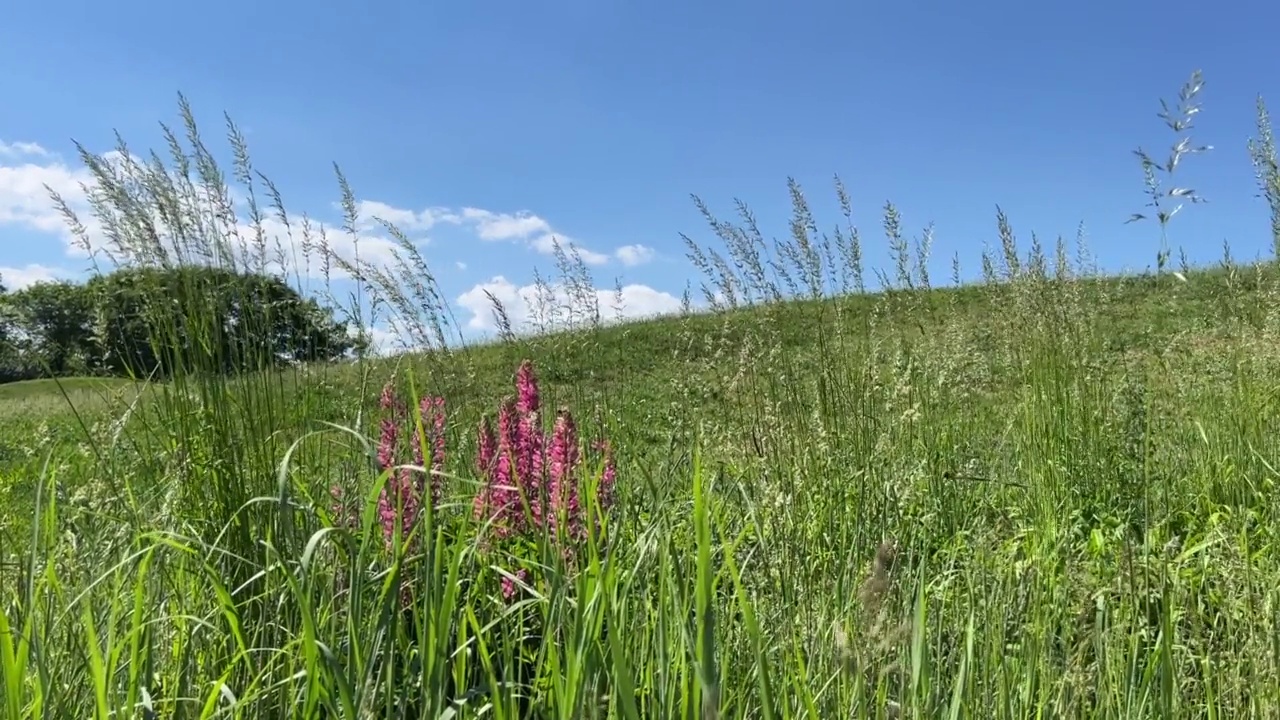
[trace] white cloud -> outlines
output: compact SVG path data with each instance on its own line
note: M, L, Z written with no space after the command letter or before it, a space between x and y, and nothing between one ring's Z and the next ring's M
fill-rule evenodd
M386 356L405 350L405 344L398 333L393 330L379 327L371 327L366 330L369 336L372 354L379 356Z
M552 287L552 298L540 298L538 288L534 285L517 286L502 276L496 276L487 282L476 285L458 297L457 304L471 314L466 324L469 329L492 332L497 329L489 293L501 303L515 332L526 332L537 326L539 319L550 319L553 324L564 319L564 306L569 304L569 294L563 286ZM616 290L592 288L603 321L637 319L675 313L681 309L681 300L670 294L645 285L634 284L621 287L621 305Z
M609 261L609 255L588 249L579 242L561 233L555 232L547 220L526 211L515 213L500 213L473 207L465 207L458 214L464 222L472 225L478 238L484 241L512 241L524 243L540 254L552 255L557 241L565 251L576 251L587 265L603 265Z
M468 266L466 262L458 261L455 263L458 270L463 271L467 270Z
M20 290L40 282L55 281L64 278L67 274L63 269L37 264L28 264L23 267L12 267L0 266L0 284L10 291Z
M0 224L8 224L60 236L69 241L71 237L65 222L50 198L46 185L63 196L73 208L79 210L87 207L80 184L91 180L88 171L82 168L73 169L53 158L44 165L28 161L15 164L0 163ZM30 143L3 144L5 148L34 145Z
M358 253L361 261L377 266L391 263L397 245L386 237L376 218L391 222L409 234L415 244L427 244L425 233L444 224L458 226L483 242L518 242L542 255L552 255L556 244L580 257L587 265L600 266L615 260L627 266L639 265L653 258L653 250L642 245L627 245L606 253L588 248L578 241L556 231L546 219L526 211L512 213L496 212L475 207L450 208L431 206L418 210L399 208L377 200L359 200L357 207L360 216L359 237L354 239L336 223L311 222L312 243L319 242L319 233L323 231L324 241L335 254L351 262ZM106 233L91 211L83 186L92 184L92 175L86 168L74 166L34 142L0 142L0 226L8 225L47 234L61 240L68 256L83 257L83 251L50 198L46 185L58 193L85 224L93 248L107 248ZM291 217L292 227L286 227L268 210L263 225L269 256L281 251L284 257L283 270L314 278L324 274L324 265L313 251L308 259L299 216ZM255 231L244 223L245 213L241 213L240 223L233 229L250 245L254 245ZM340 278L346 275L340 268L329 266L330 277ZM238 188L230 188L239 208L243 209ZM104 154L108 161L120 160L113 152Z
M585 248L572 239L547 233L538 236L529 240L529 245L538 252L545 255L554 255L556 243L559 243L560 247L568 254L576 253L587 265L602 265L608 262L610 256Z
M499 213L472 207L462 208L462 218L475 224L478 237L483 240L493 241L504 240L524 240L536 234L545 234L551 232L551 227L546 220L527 212L513 214Z
M6 143L0 139L0 155L11 156L45 156L49 154L43 147L36 143L24 142Z
M46 185L58 193L86 226L92 246L97 250L107 247L105 234L91 211L83 186L93 184L92 174L84 167L72 168L34 143L5 143L0 140L0 225L10 225L56 236L64 242L68 256L82 256L83 252L51 198ZM352 262L358 253L362 262L383 266L392 260L395 243L366 227L356 239L336 225L312 222L313 242L318 242L321 231L329 248L340 257ZM278 247L284 255L283 269L316 277L323 275L323 264L314 255L308 263L299 217L291 218L292 227L287 227L270 213L262 224L268 256L275 256ZM397 209L375 201L363 201L362 213L387 215L389 219L416 229L424 229L438 222L449 221L448 213L434 209L417 212ZM255 232L242 217L234 229L250 246L254 243ZM14 162L4 159L19 154L33 157ZM332 267L331 277L346 276L340 268ZM113 152L103 156L110 162L119 157Z
M650 262L653 258L656 252L651 248L641 244L632 244L619 247L615 252L615 256L625 265L630 267L644 264Z
M373 200L359 200L356 206L363 229L373 229L379 227L378 219L391 223L403 231L426 231L441 223L458 224L463 220L459 215L444 208L429 208L419 211L397 208L382 202Z

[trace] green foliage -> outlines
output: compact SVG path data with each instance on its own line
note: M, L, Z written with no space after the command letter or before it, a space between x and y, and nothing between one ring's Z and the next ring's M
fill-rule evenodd
M171 377L180 367L225 372L265 369L283 363L325 361L343 357L357 348L344 323L338 322L313 299L304 298L280 278L218 268L185 266L176 269L130 268L91 279L85 286L95 305L93 328L104 368L115 375Z
M335 360L362 349L347 326L312 298L305 298L279 277L208 266L124 268L77 284L66 281L40 283L0 297L0 356L4 362L0 377L8 380L93 374L148 378L168 378L181 368L215 372L237 372L266 369L280 364Z
M6 327L0 339L7 349L2 354L6 361L5 374L11 379L22 379L39 376L45 370L52 375L83 375L94 371L96 354L90 328L93 309L92 300L83 286L64 281L39 283L0 297L0 323Z

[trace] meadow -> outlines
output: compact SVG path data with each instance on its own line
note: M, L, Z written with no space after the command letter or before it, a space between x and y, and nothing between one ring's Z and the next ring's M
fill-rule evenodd
M1275 486L1280 474L1280 276L1273 261L1178 268L1167 241L1173 207L1192 201L1172 181L1189 126L1172 116L1174 160L1148 166L1158 267L1151 273L1103 276L1083 239L1020 242L1003 214L976 284L930 278L931 235L908 239L891 204L880 223L896 266L881 274L862 266L867 237L837 182L844 218L834 225L811 218L804 190L792 183L791 236L767 241L744 206L734 222L707 213L710 242L687 241L707 282L682 315L617 325L584 296L591 279L571 251L562 252L548 312L570 328L465 347L443 342L452 321L424 261L405 245L400 272L353 266L370 306L395 311L399 329L429 350L232 375L183 366L165 381L76 378L0 384L0 718L779 718L1280 718L1280 515ZM220 194L183 191L224 182L195 142L172 175L138 171L137 185L201 218ZM1280 219L1280 173L1263 108L1252 153L1274 218ZM154 257L135 235L122 234L117 256ZM238 134L230 128L238 178L252 179ZM1177 106L1191 117L1199 79L1193 76ZM355 227L353 193L341 181L348 226ZM156 326L156 344L175 341L176 326ZM97 211L125 214L106 192Z

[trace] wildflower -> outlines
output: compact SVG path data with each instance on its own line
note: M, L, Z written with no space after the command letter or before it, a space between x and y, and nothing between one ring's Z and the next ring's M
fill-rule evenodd
M386 538L389 544L398 532L403 536L409 535L420 511L422 494L417 486L411 468L401 468L390 477L379 498L379 517Z
M536 526L544 523L544 510L546 503L546 491L543 480L544 467L545 439L540 425L537 411L530 411L517 418L515 422L515 441L514 445L516 480L518 484L517 494L522 494L528 504L529 516Z
M486 418L479 426L476 465L485 485L472 503L475 518L492 521L502 537L532 529L557 533L562 529L570 539L581 540L585 535L585 512L581 501L577 475L582 463L582 449L573 416L567 408L560 409L549 435L542 430L540 419L540 395L532 364L526 360L520 366L515 379L516 397L505 401L500 409L496 434ZM597 503L604 512L612 505L616 471L612 451L606 441L593 446L604 455L604 469L598 485Z
M516 409L522 415L537 412L540 408L540 397L536 378L531 361L526 359L519 366L516 376L516 384L518 396Z
M330 495L333 500L331 507L331 511L334 519L335 525L339 527L353 527L356 522L356 516L355 507L347 502L343 488L336 484L330 487Z
M515 395L502 401L495 423L486 415L477 425L477 449L473 464L482 484L471 505L474 518L490 527L499 540L531 532L549 532L569 541L561 547L566 561L572 564L587 529L578 476L583 464L583 448L572 413L566 408L559 409L549 431L542 428L540 391L532 362L522 361L515 375ZM442 497L441 483L446 455L446 403L444 397L422 397L410 424L409 410L396 397L390 381L381 391L377 465L388 477L378 500L378 519L389 545L397 535L411 536L423 509L434 507ZM597 482L596 502L604 513L613 505L616 473L612 450L607 442L594 443L592 449L603 454L605 467ZM518 596L521 584L530 581L531 571L523 568L501 581L501 595L508 600ZM349 524L355 519L339 488L333 488L335 523ZM401 454L408 454L412 464L407 464Z
M557 417L553 432L549 456L550 466L549 470L550 500L553 510L549 517L551 528L555 530L562 518L567 525L566 530L576 537L580 530L580 511L577 494L577 486L572 473L579 461L579 451L577 433L572 417L568 409L561 409Z
M379 424L381 431L378 438L378 463L379 469L386 471L396 464L396 446L399 441L398 404L392 390L392 383L388 382L383 388L383 394L379 399L379 405L383 411L390 411L390 416L384 415Z
M488 416L481 418L478 434L479 438L476 462L476 468L481 478L487 478L492 470L495 454L497 450L497 441Z
M523 518L518 489L513 472L513 450L518 441L514 405L508 401L501 407L498 418L498 428L496 439L486 420L481 426L480 455L476 462L489 469L484 476L485 484L473 503L473 512L476 519L492 521L500 537L505 537L521 528ZM491 447L493 455L485 458Z
M501 590L504 600L510 601L516 595L520 588L516 581L517 580L521 583L527 583L529 578L528 570L522 568L515 572L514 575L516 580L509 576L503 575L501 583Z
M526 358L518 367L515 380L517 395L515 406L515 433L514 440L516 480L528 506L529 515L535 526L542 526L546 521L544 517L547 500L543 479L544 467L545 440L540 423L540 394L533 363Z
M430 475L430 494L433 505L438 504L442 495L443 467L445 451L445 422L444 401L442 397L423 397L419 404L419 413L423 427L423 433L428 439L430 456L426 457L418 432L413 433L411 444L415 463L427 470ZM418 493L423 492L422 483L418 482Z
M597 501L602 513L606 512L612 508L615 498L614 492L616 476L616 465L611 445L606 439L596 442L595 448L604 455L604 466L597 490Z
M430 442L430 459L431 481L429 494L424 478L410 467L396 467L400 445L400 425L405 422L405 407L394 396L393 382L389 381L383 388L379 403L385 415L380 419L380 434L377 452L377 459L380 470L392 473L379 497L378 508L380 523L389 544L397 532L407 535L412 529L426 500L434 505L440 500L444 452L445 411L443 398L423 398L419 404L419 413ZM415 428L411 431L409 444L415 463L421 466L428 466L419 435Z

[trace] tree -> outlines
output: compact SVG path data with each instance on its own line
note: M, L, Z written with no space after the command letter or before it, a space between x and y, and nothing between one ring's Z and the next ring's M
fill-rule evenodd
M90 331L93 307L84 287L67 281L37 283L14 293L6 293L0 299L3 305L0 339L12 354L11 369L16 365L24 376L84 374L94 366L97 354Z
M14 328L13 315L7 300L7 288L0 281L0 383L23 379L18 367L18 356L12 340Z
M181 372L233 372L257 370L285 363L337 359L359 348L345 324L335 319L331 311L304 297L278 277L207 266L186 266L177 268L129 268L93 278L86 286L96 308L93 332L101 353L101 364L114 374L168 376Z
M334 360L362 350L368 342L313 299L305 298L279 277L206 266L125 268L78 284L66 281L38 283L15 293L0 293L0 382L38 377L103 373L141 377L168 377L178 373L230 373L264 369L286 363Z

